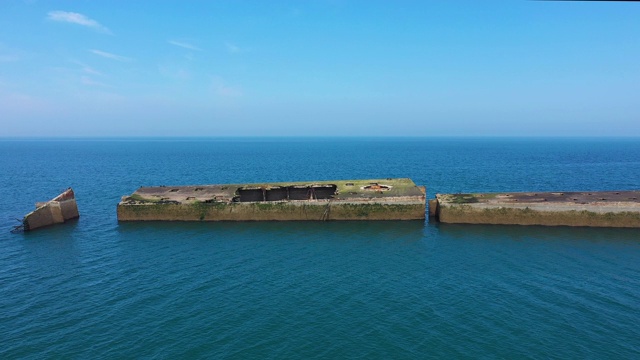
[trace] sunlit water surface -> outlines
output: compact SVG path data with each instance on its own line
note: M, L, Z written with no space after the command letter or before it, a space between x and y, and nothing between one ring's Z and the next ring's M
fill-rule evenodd
M488 191L623 190L640 188L640 139L206 139L194 140L0 140L0 184L5 200L0 210L0 359L76 358L426 358L640 358L640 235L639 230L502 226L450 225L421 222L168 223L116 223L116 205L120 198L142 186L400 177L409 177L428 188L429 198L436 193ZM51 198L70 185L75 189L82 218L67 224L25 234L8 232L36 202Z

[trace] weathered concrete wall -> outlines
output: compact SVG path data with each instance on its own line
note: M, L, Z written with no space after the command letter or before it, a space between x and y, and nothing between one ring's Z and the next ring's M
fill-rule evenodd
M533 225L558 226L580 226L603 227L628 227L635 228L640 227L640 212L607 212L603 213L584 210L571 210L541 211L530 208L475 208L467 205L445 206L439 205L438 221L445 223L492 224Z
M462 194L438 194L435 216L438 221L445 223L489 224L565 226L606 227L617 227L640 228L640 203L638 203L638 193L634 191L620 191L616 192L567 193L512 193Z
M28 231L58 223L62 223L64 221L63 219L61 210L58 204L46 203L27 215L23 221L24 229Z
M410 179L387 179L322 181L281 183L242 184L142 187L129 196L124 196L118 205L118 221L258 221L271 220L276 221L317 220L402 220L425 219L426 201L426 189L415 185Z
M23 220L23 226L25 231L28 231L47 226L62 223L68 220L78 218L79 214L73 190L69 189L64 192L52 200L47 202L40 202L36 203L36 210L26 215Z
M61 202L55 201L48 202L44 205L39 207L34 211L28 214L23 221L23 223L25 230L32 230L50 225L62 223L68 220L79 217L76 201L74 200L66 200Z
M66 200L58 202L60 206L62 214L62 216L65 221L67 220L74 219L79 217L79 213L76 201L75 199L69 199L71 200Z
M429 211L429 216L431 217L435 217L437 216L438 204L438 200L436 199L431 199L428 201Z
M339 203L327 201L286 201L288 202L224 203L161 204L127 205L118 205L117 212L119 221L293 221L316 220L414 220L425 219L425 204L412 202L400 203Z

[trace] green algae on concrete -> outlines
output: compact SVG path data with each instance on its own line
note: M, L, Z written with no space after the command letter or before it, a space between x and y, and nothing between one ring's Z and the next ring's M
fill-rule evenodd
M143 187L131 195L123 197L117 208L118 221L261 221L316 220L419 220L425 218L426 202L426 193L424 187L417 186L409 179L375 179L371 180L350 180L276 183Z
M624 227L640 227L640 191L605 191L601 192L560 192L496 193L456 194L436 194L436 211L432 213L438 221L445 223L537 225L556 226Z

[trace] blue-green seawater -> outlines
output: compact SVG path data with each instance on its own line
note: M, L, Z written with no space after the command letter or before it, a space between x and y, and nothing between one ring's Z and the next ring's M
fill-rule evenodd
M135 191L140 186L401 177L426 185L430 199L437 192L620 190L640 188L640 139L252 139L134 140L0 140L0 188L3 200L0 213L0 359L185 358L299 358L505 358L553 358L640 359L640 232L636 229L451 225L422 222L163 223L117 223L115 207L121 196ZM23 234L10 234L12 226L39 201L49 199L70 185L74 188L82 218L64 225Z

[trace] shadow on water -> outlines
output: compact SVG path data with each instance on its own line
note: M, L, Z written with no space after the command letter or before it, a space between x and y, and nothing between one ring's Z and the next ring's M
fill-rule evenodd
M418 241L422 239L425 233L425 221L342 221L328 222L306 221L292 221L290 222L144 222L119 223L117 230L120 235L126 237L140 235L155 237L172 237L179 238L211 235L218 236L234 236L271 238L294 237L298 236L305 237L335 239L355 237L373 239L401 239L405 241Z
M16 236L23 236L25 240L33 241L46 240L48 241L53 240L64 242L72 237L73 233L77 231L78 225L80 218L68 220L63 223L35 229L35 230L17 233Z
M224 271L240 271L240 265L249 272L246 276L252 279L254 271L278 273L277 278L290 279L291 273L308 273L313 272L350 274L356 262L369 269L367 273L376 269L388 269L388 263L399 263L415 254L427 251L428 245L423 241L425 228L422 221L341 222L243 222L177 223L156 222L152 223L123 223L118 226L118 245L124 257L131 258L136 262L147 261L148 254L154 254L150 262L154 263L157 258L167 259L177 267L192 263L205 268L222 267Z
M628 245L632 243L640 244L637 229L623 228L601 228L557 226L558 227L536 226L506 225L451 224L441 224L429 225L436 228L439 234L446 237L456 239L476 239L481 240L500 239L515 240L534 239L543 241L566 242L573 242L577 241L581 242L598 243L602 242L623 244Z

